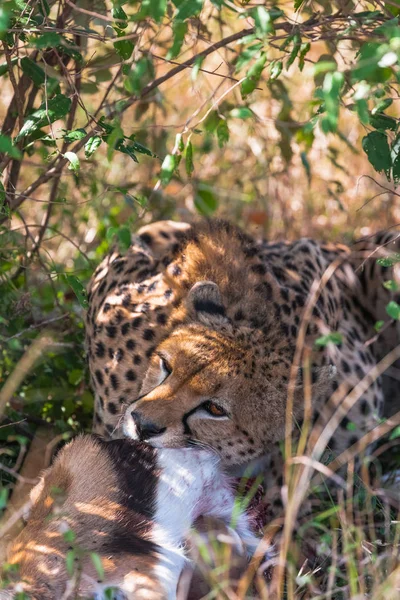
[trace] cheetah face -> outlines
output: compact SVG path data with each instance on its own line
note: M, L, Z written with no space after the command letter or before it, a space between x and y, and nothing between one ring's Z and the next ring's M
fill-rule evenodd
M125 435L134 439L147 441L157 447L179 447L195 444L214 448L225 464L235 466L243 465L264 454L270 445L284 437L285 430L288 373L290 368L291 348L284 349L283 353L271 347L265 350L261 332L247 327L235 327L227 316L217 285L211 282L205 281L194 284L186 299L186 322L174 329L158 347L152 357L139 396L126 410L123 427ZM295 396L293 417L303 416L303 387Z
M220 332L209 330L199 324L182 327L174 331L158 348L153 356L142 387L140 397L127 408L124 420L124 432L126 436L139 440L145 440L157 447L180 447L190 445L202 445L213 448L227 465L243 464L265 453L266 443L278 440L284 430L285 398L255 372L250 379L247 375L252 352ZM275 423L268 433L268 421ZM278 414L281 427L277 426Z

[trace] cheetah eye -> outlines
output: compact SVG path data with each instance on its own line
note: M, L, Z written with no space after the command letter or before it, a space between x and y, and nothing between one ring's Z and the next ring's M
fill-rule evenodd
M215 417L224 417L228 416L224 409L217 404L211 401L206 401L206 402L202 404L202 408L211 415Z
M164 375L164 379L166 379L172 372L172 368L171 366L164 356L160 355L159 356L161 369L162 369Z

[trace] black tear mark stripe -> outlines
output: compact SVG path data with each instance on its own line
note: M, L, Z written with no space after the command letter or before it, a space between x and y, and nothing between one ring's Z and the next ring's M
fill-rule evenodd
M187 421L188 421L189 417L197 411L202 405L203 404L199 404L199 405L191 410L184 414L182 418L182 423L185 436L186 435L191 436L192 432Z
M198 312L204 312L215 315L217 314L225 317L225 309L222 305L215 302L211 300L203 299L195 299L193 303L194 308Z

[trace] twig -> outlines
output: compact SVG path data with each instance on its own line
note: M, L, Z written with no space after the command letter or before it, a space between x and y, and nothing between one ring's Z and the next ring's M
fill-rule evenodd
M10 52L6 41L3 40L2 44L4 49L6 61L7 63L10 81L14 90L18 114L18 120L19 128L22 129L24 119L24 115L23 104L20 93L19 87L15 78L12 62L10 56Z
M97 12L91 11L77 6L70 1L72 0L65 0L66 2L73 10L78 12L92 17L96 19L103 20L107 22L117 22L121 21L124 22L124 20L122 19L112 18Z
M221 48L241 39L242 38L255 32L255 27L251 27L226 37L193 56L186 62L178 65L171 69L164 75L156 79L143 88L142 92L138 96L134 96L125 103L123 110L124 111L138 100L146 96L155 89L171 78L178 74L187 68L192 66L198 59L203 59Z
M22 382L31 370L36 362L43 355L44 351L55 344L53 338L49 335L45 335L34 340L31 345L16 365L13 372L9 376L0 392L0 419L3 414L7 403L11 398Z
M31 484L35 485L38 481L38 479L25 478L13 469L10 468L1 463L0 464L0 469L10 475L17 480L22 482L23 483Z
M50 231L54 231L56 235L59 235L65 239L72 244L87 261L91 266L93 263L92 261L84 251L80 249L79 245L66 235L54 227L49 226L47 227ZM14 228L10 231L16 231L20 229L27 228L39 228L42 226L38 224L26 224L24 221L24 226Z
M13 426L16 426L22 423L27 421L27 419L25 418L21 420L16 422L12 422L1 425L0 424L0 429Z
M33 325L4 340L4 342L7 342L13 339L19 338L29 332L48 325L48 324L53 323L57 321L62 320L69 316L68 314L64 314L64 315L43 321L37 324Z

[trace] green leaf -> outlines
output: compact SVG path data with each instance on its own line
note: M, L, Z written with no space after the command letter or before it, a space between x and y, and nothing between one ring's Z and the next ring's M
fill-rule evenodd
M78 141L82 139L86 136L86 130L82 128L78 128L80 129L72 130L70 131L65 133L63 137L66 142L71 143L74 141Z
M390 280L383 282L383 284L382 284L384 288L390 291L396 291L400 288L399 287L396 281L393 280Z
M9 71L9 66L7 62L5 62L0 65L0 76L4 75L5 74ZM11 59L11 65L18 63L18 57L15 57Z
M25 122L21 130L18 134L15 139L17 141L32 133L43 126L54 122L63 117L69 112L71 105L71 99L61 94L59 94L47 101L47 108L46 103L42 103L40 107L29 116Z
M63 538L66 542L71 544L72 543L75 541L76 537L75 533L70 529L69 530L63 533ZM78 371L83 375L83 371L81 370ZM61 494L61 489L60 492Z
M0 215L8 217L10 217L11 213L10 207L6 204L6 192L3 184L0 180ZM2 269L0 264L0 271L4 272L4 269ZM3 260L3 266L5 263L4 258ZM10 268L12 267L12 263L10 263Z
M206 216L211 216L215 211L218 207L218 200L210 190L206 189L199 189L195 197L194 202L196 208L201 215Z
M36 63L27 57L21 58L21 66L22 70L34 83L38 87L45 83L46 77L44 70Z
M82 369L74 369L68 373L68 382L72 385L77 386L82 381L84 377L84 373ZM68 534L73 534L73 533L70 529L70 531L65 533L63 538L67 541L74 541L75 538L70 539L72 540L67 540L64 536Z
M91 551L90 556L93 564L96 570L99 579L102 580L104 579L104 569L101 558L98 553L92 552Z
M175 15L175 20L178 20L182 21L188 18L192 17L196 15L201 11L203 4L203 0L173 0L173 4L177 7L177 11Z
M396 426L390 434L389 436L389 440L393 440L399 438L400 436L400 426Z
M205 130L210 133L214 133L219 123L220 119L219 115L217 111L213 110L208 116L205 121L204 124Z
M370 118L370 114L368 109L368 105L367 101L363 98L356 100L356 107L357 113L361 123L365 124L369 124Z
M76 550L70 550L68 551L67 551L65 560L66 566L67 571L69 576L72 577L74 573L75 567Z
M72 152L73 151L69 151L64 153L64 156L69 162L70 163L68 168L76 173L78 173L80 168L80 163L79 158L76 153Z
M384 114L383 113L375 114L370 113L369 118L370 125L376 129L383 131L388 130L395 131L397 127L397 123L395 119Z
M362 139L362 146L367 155L369 161L377 172L384 171L387 177L390 178L390 171L392 164L391 155L386 134L380 131L372 131Z
M127 21L128 17L121 5L115 5L112 9L112 18L116 20L116 24L119 29L125 29L128 25Z
M323 81L322 76L329 72L333 72L337 70L337 63L334 57L326 54L320 56L318 60L315 64L313 69L314 73L314 77L316 85L321 85Z
M282 71L283 67L283 62L280 60L275 60L271 62L270 67L270 80L275 80L278 78Z
M306 172L307 178L310 183L311 180L311 167L309 162L307 156L306 152L302 151L300 155L302 164Z
M337 332L331 332L328 334L324 335L320 337L315 340L315 345L318 347L325 347L330 343L334 344L335 345L340 345L343 341L343 336L341 333Z
M3 153L8 154L11 158L16 159L21 159L22 155L18 148L14 146L14 145L10 137L6 136L7 135L0 134L0 152Z
M119 57L123 60L128 60L131 56L133 52L134 48L134 43L128 39L118 41L114 42L114 47ZM121 32L121 36L125 35L124 32Z
M47 1L48 0L40 0L38 9L40 13L44 16L48 16L50 12L50 7Z
M394 184L397 185L400 183L400 135L399 133L393 142L391 149L392 173L392 175Z
M293 63L297 56L300 50L301 46L301 36L300 34L297 30L293 38L293 48L290 54L286 64L286 70L288 70Z
M57 48L60 52L62 54L69 56L79 64L83 64L84 61L83 57L79 51L78 51L76 46L72 45L72 43L67 40L63 40L63 44L61 45Z
M72 289L77 297L78 301L82 308L87 309L88 307L87 297L85 288L76 276L65 274L65 278L68 284Z
M8 10L4 7L0 7L0 34L2 34L6 32L9 26L10 14Z
M153 18L156 23L160 23L164 17L167 7L167 0L148 0L149 7L148 12L149 16Z
M114 242L113 241L114 236L116 236L118 232L118 228L116 227L109 227L106 232L106 240L110 243Z
M197 77L205 58L204 56L198 56L196 59L191 72L191 79L193 82L196 81Z
M378 63L385 52L385 45L378 42L367 42L362 45L358 56L358 60L356 65L353 69L351 74L353 83L354 82L365 80L369 83L380 83L384 82L391 77L391 69L387 67L380 67Z
M245 66L258 54L263 47L263 45L260 41L252 46L244 49L239 55L235 65L235 71L237 72L241 70Z
M389 107L393 104L393 99L391 98L385 98L378 102L377 104L371 111L373 115L377 114L378 113L382 113Z
M344 81L344 75L338 71L334 73L328 73L325 75L322 92L323 92L323 97L325 104L326 115L324 115L321 121L321 126L324 133L332 132L336 132L338 124L339 111L340 105L340 94Z
M117 147L118 143L123 143L124 137L123 131L119 123L116 119L111 129L110 133L105 137L106 142L108 146L107 153L107 160L110 162L114 153L114 151Z
M194 170L193 157L193 147L191 141L187 143L185 159L186 172L189 177L191 176Z
M126 88L128 92L132 94L139 95L141 91L146 84L154 75L154 67L152 61L146 56L141 58L135 63L134 67L129 74L124 83L124 87Z
M10 489L5 488L1 488L3 489L0 489L0 510L4 510L7 506Z
M297 11L301 8L305 0L295 0L294 3L294 10Z
M123 249L126 250L130 247L132 242L131 237L131 233L128 227L120 227L117 232L118 239Z
M383 320L380 320L376 322L374 326L375 331L378 332L381 330L385 323Z
M119 139L116 144L115 149L116 150L130 156L134 162L138 163L139 162L136 156L135 152L135 148L133 144L129 144L123 139Z
M150 150L150 149L136 141L132 140L133 141L132 148L134 151L155 158L158 156ZM127 139L131 139L135 136L131 136L131 137Z
M218 141L219 147L221 148L229 141L229 137L230 137L228 125L226 120L224 119L220 119L220 121L218 125L216 130Z
M255 117L253 112L250 108L246 107L239 107L231 110L229 114L232 118L247 119Z
M99 147L100 146L102 142L102 138L101 137L96 135L90 138L85 145L85 156L87 159L91 157Z
M243 98L247 97L251 93L252 93L258 84L263 70L266 62L266 54L262 52L258 59L250 68L247 73L246 79L242 82L241 87L241 94Z
M161 166L160 178L162 185L167 185L171 181L174 171L177 166L177 159L176 155L168 154L165 157Z
M398 320L400 320L400 306L397 302L393 301L390 301L386 307L386 311L389 316L393 319Z
M57 33L53 32L48 32L43 34L38 37L33 37L29 38L29 44L39 49L53 48L61 45L63 41L62 36Z
M251 15L254 19L256 27L257 35L262 36L267 34L271 34L275 31L270 13L264 6L258 6L251 11Z
M172 31L173 29L173 43L172 47L168 51L166 57L168 60L176 58L179 54L181 50L188 27L187 23L179 21L174 21Z
M392 255L380 258L376 261L378 265L385 267L391 267L400 262L400 254L396 253L392 254Z
M299 58L299 70L302 72L305 64L305 57L310 50L312 45L308 42L301 44Z
M183 151L185 147L182 135L183 134L179 133L176 135L175 142L175 147L177 147L179 151L179 152L183 152Z

